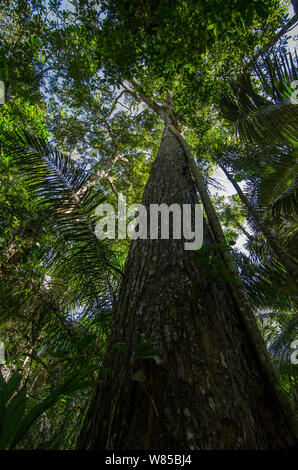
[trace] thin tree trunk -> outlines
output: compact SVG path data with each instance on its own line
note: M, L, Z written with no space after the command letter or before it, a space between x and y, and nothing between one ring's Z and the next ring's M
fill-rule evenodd
M245 195L240 187L229 172L223 165L218 163L220 167L223 171L237 192L240 199L247 209L252 218L254 219L256 224L263 233L268 243L272 250L275 255L293 277L295 279L297 275L297 270L295 264L291 261L282 248L270 230L263 221L259 213L253 206Z
M78 448L98 450L107 449L117 450L136 449L168 450L181 449L244 449L291 448L297 441L270 383L263 375L263 369L232 294L230 281L220 260L216 258L211 233L204 226L204 250L197 252L184 250L184 240L135 240L131 244L117 306L114 314L102 381L93 398L78 441ZM197 204L196 195L184 149L170 127L166 126L158 154L152 168L143 196L143 204L147 207L151 204ZM149 353L144 357L146 344L158 354ZM114 348L117 343L122 343L122 349Z
M294 27L297 22L297 7L298 1L294 1L292 2L295 14L281 29L269 42L268 44L264 45L261 49L257 50L244 66L244 71L248 70L247 69L255 64L258 58L264 56L274 44L276 44L279 39L290 30Z

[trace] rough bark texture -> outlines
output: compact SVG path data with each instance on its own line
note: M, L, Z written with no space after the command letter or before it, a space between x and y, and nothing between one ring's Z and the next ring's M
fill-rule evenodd
M295 446L295 439L271 388L263 377L258 360L231 294L229 280L215 255L211 235L205 226L204 235L205 255L184 250L184 240L135 240L131 245L108 346L106 367L114 366L99 386L91 403L78 443L78 448L98 450L107 449L119 450L134 449L169 450L208 449L261 449L290 448ZM144 193L143 204L197 204L196 194L183 149L175 135L167 128L164 133L159 152L153 165ZM155 343L151 348L159 352L160 364L153 359L135 357L143 341ZM128 343L128 349L120 350L113 347L117 343ZM147 378L142 382L134 379Z

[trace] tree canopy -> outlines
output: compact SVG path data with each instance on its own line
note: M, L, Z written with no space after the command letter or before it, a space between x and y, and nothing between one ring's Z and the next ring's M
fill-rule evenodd
M297 359L292 347L297 331L296 295L297 273L297 140L298 114L295 100L298 76L296 51L289 47L289 35L297 22L296 10L289 16L289 2L274 0L258 1L108 0L40 1L2 0L0 7L0 77L5 89L4 104L0 104L0 338L5 348L5 363L0 365L0 449L74 449L94 388L111 371L103 363L115 308L124 276L130 242L126 239L98 239L95 234L96 207L104 201L116 208L120 194L124 194L128 204L140 203L152 164L159 148L164 124L168 123L194 158L197 177L192 169L198 195L206 213L206 223L226 263L225 267L201 253L204 273L209 276L216 263L222 278L230 282L229 259L240 277L281 384L297 417ZM219 167L235 193L227 197L213 189L220 186L213 172ZM126 344L115 343L115 350L125 350ZM236 248L240 238L244 241L242 249ZM157 360L153 353L147 359Z

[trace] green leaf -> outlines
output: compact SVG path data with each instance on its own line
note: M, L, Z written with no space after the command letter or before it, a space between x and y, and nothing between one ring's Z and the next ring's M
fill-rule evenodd
M74 392L88 387L92 385L92 382L86 380L82 382L82 379L86 377L87 369L74 374L70 377L59 387L48 395L42 402L30 409L27 415L23 417L26 404L26 391L24 386L16 395L8 405L5 411L3 427L0 436L0 449L12 449L16 446L36 420L47 410L57 403L62 396L68 395ZM13 382L15 387L18 381L14 378ZM12 387L12 382L10 382L10 386Z
M141 383L145 382L147 379L145 374L142 370L138 370L138 371L134 373L133 378L132 376L133 380L134 380Z

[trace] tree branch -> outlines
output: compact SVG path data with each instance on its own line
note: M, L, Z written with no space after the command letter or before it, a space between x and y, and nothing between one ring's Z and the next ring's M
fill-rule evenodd
M257 59L261 56L262 56L288 31L291 27L295 25L298 19L296 13L289 21L274 37L270 42L257 51L255 53L251 58L246 64L244 68L244 72L245 71L254 64Z

